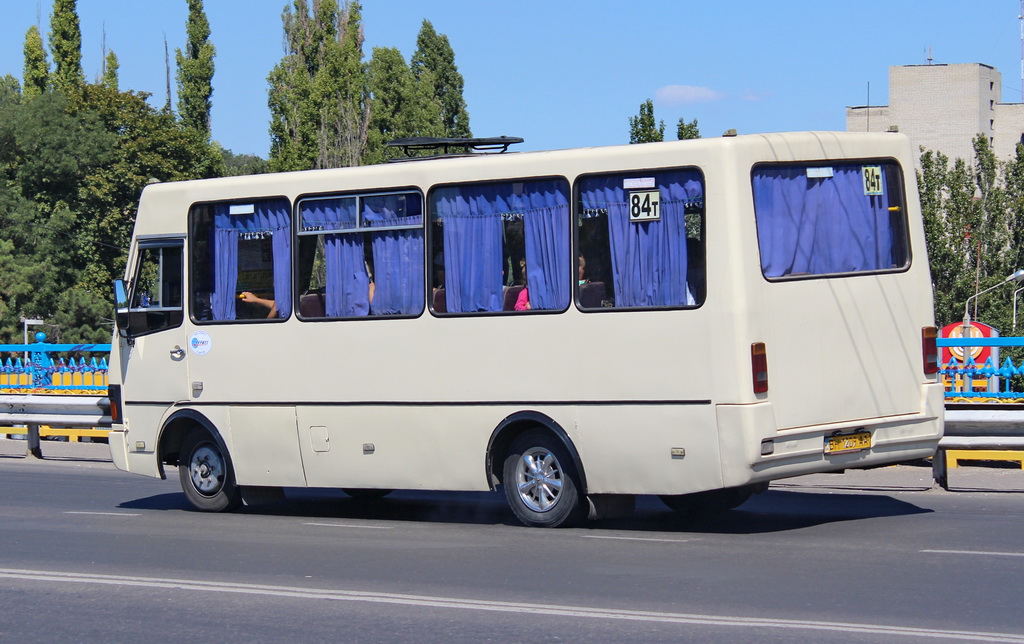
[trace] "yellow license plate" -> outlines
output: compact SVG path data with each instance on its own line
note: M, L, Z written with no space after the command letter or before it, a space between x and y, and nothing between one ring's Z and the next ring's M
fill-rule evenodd
M836 454L854 452L871 448L871 433L867 431L829 436L825 437L824 454Z

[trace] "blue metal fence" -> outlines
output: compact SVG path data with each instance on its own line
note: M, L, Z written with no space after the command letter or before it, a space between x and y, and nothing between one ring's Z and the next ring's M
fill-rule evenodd
M0 390L11 392L31 391L36 392L41 390L65 393L96 393L107 389L108 358L111 344L45 344L46 335L40 332L35 335L36 342L29 344L0 344ZM4 358L2 354L20 354Z
M1015 375L1024 375L1024 360L1017 366L1009 356L998 366L991 357L981 365L976 364L972 357L968 356L965 362L954 358L947 364L940 365L940 373L950 381L950 388L945 394L946 398L964 398L989 399L1000 402L1024 401L1024 392L1010 392L1010 380ZM1024 337L995 337L993 338L939 338L936 343L939 348L965 347L1024 347ZM992 383L994 378L1001 378L1001 390L974 391L975 380L984 379Z

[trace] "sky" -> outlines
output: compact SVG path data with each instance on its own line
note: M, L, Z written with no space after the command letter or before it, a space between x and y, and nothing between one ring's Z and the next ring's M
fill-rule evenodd
M1002 72L1002 102L1021 102L1021 3L1013 0L859 0L850 3L831 0L628 0L519 0L501 3L482 0L363 0L364 60L369 60L374 47L397 47L409 61L424 18L450 40L464 85L473 136L519 136L526 141L515 148L524 151L629 143L629 120L647 98L654 101L656 118L666 123L666 139L674 139L678 119L697 119L702 136L717 136L732 128L740 133L845 129L845 106L888 104L888 66L935 63L985 63ZM216 51L212 115L212 137L235 154L269 155L267 76L284 55L281 14L288 0L205 0L205 6ZM169 49L175 103L174 52L186 44L187 0L78 0L84 72L90 81L100 76L104 46L118 55L120 89L151 93L150 102L160 108L166 101L165 38ZM24 36L37 23L47 46L52 0L0 0L0 73L22 77Z

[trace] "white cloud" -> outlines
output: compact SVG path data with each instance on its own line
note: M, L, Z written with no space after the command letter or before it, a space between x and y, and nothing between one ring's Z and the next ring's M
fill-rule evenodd
M655 93L655 99L658 104L670 107L697 103L717 101L726 98L727 93L706 87L682 85L669 85L658 89Z

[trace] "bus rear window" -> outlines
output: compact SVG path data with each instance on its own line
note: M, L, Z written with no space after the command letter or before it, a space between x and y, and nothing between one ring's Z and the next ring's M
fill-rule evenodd
M901 169L896 163L883 161L756 166L751 176L762 272L768 279L901 270L907 266L909 259L906 219Z

